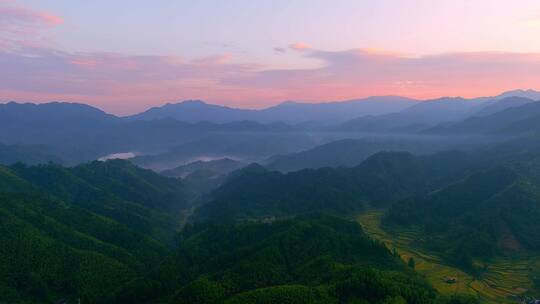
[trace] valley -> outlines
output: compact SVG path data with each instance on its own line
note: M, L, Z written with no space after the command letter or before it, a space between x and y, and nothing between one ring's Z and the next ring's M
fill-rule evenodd
M0 105L1 140L0 151L0 235L0 258L11 263L0 264L0 301L11 303L179 303L183 304L290 303L434 304L523 303L540 296L540 230L536 228L540 212L540 149L537 101L506 96L474 99L446 98L402 103L375 115L365 115L347 121L319 113L315 105L286 104L279 107L305 108L321 121L271 122L269 116L259 121L233 121L240 115L270 115L275 109L260 112L218 107L200 102L170 104L133 117L117 117L85 105L61 103ZM323 105L338 117L343 109L365 101ZM169 110L171 115L191 115L187 123L166 116ZM23 127L12 117L28 116ZM493 123L504 127L504 133L492 128Z
M279 0L115 1L0 0L0 304L540 304L540 9L539 0L380 0Z

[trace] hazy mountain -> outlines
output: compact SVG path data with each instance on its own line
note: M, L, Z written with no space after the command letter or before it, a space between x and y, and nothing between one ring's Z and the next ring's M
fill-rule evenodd
M506 97L501 99L497 99L489 103L484 107L473 115L473 117L477 117L486 116L500 112L510 108L517 107L530 103L534 102L535 100L529 98L521 97L517 97Z
M0 142L9 145L43 145L49 148L50 153L57 155L63 159L70 159L76 154L83 159L104 144L111 144L106 137L102 136L103 130L115 129L122 123L121 119L90 106L84 104L55 102L42 104L22 103L11 102L4 104L0 104ZM71 151L66 151L65 147L71 147Z
M354 100L338 102L318 103L313 103L285 102L273 107L260 111L258 114L262 121L283 121L293 123L299 123L313 121L332 123L342 122L356 117L372 115L380 115L397 112L417 104L418 100L395 96L377 96Z
M62 161L59 157L52 154L49 147L42 145L5 145L0 143L0 164L7 165L13 164L19 162L27 164L40 164L50 162L61 163Z
M127 120L151 120L168 118L172 118L180 121L189 122L198 122L205 121L217 123L223 123L246 120L250 120L249 116L256 112L255 110L239 109L205 103L205 102L198 100L188 100L178 103L168 103L162 106L152 108L141 113L126 117Z
M540 92L531 89L525 90L517 89L519 90L514 90L506 92L503 93L495 97L494 99L502 99L510 97L519 97L531 99L536 101L540 101Z
M439 99L424 101L396 113L377 116L362 117L350 120L340 125L338 129L344 131L377 132L385 132L406 133L419 130L442 123L462 120L478 111L483 105L484 99L475 99L471 100L460 98L441 98Z
M485 116L479 116L471 117L461 122L434 127L426 132L434 134L471 134L480 133L497 135L498 134L522 134L540 131L540 102L528 102L525 99L525 105L514 107ZM514 98L507 101L518 100ZM520 98L520 102L524 102Z
M45 159L71 164L93 160L109 154L130 152L145 153L166 151L170 148L186 142L202 138L209 134L216 133L244 133L248 132L259 133L288 132L294 129L290 126L282 123L265 124L249 121L238 121L222 124L206 122L190 123L180 121L169 118L149 121L126 121L95 108L85 105L69 103L23 104L12 102L0 105L0 143L13 147L17 145L18 152L22 153L21 147L32 146L46 146L48 150L42 152L58 157ZM15 158L15 151L3 147L4 163L9 163L13 160L27 160L31 163L37 163L28 157L19 156Z
M406 137L380 136L382 137L368 137L360 139L347 139L339 140L318 146L308 150L286 155L275 156L263 162L267 168L284 172L293 171L309 168L334 167L345 166L356 166L373 154L384 151L405 151L417 154L425 154L455 147L465 148L465 146L470 149L472 144L461 141L457 142L450 139L416 136Z
M526 101L512 103L507 100L486 103L484 99L467 100L456 98L446 98L418 103L412 99L389 97L371 97L366 99L332 103L310 104L288 102L263 110L243 110L211 105L198 101L191 101L152 109L140 114L150 120L122 119L87 105L74 103L21 104L12 102L0 105L0 144L24 146L40 145L48 147L45 154L57 156L53 160L68 164L74 164L95 159L114 153L159 154L156 160L164 155L166 165L153 167L161 170L173 167L205 157L216 158L237 157L253 161L259 161L277 154L295 153L334 140L351 137L350 131L363 132L407 133L430 128L442 122L458 120L464 116L484 110L484 114L499 111ZM354 117L363 116L335 128L321 127L322 122L339 121L348 115ZM305 121L295 126L281 122L268 123L277 117L293 122ZM182 117L170 118L177 112L196 122L179 121ZM532 120L514 128L528 129L536 122ZM13 157L13 150L9 161L18 159L36 162L27 157ZM199 114L217 122L199 121ZM153 162L138 162L146 166L154 166ZM49 156L38 158L48 160Z
M288 154L308 149L317 145L322 141L318 137L302 132L264 133L232 133L220 132L222 133L210 133L197 136L192 140L177 145L162 153L140 156L132 159L133 162L143 167L161 171L199 160L212 160L224 158L230 158L247 161L247 162L263 160L277 154Z
M199 160L185 165L179 166L175 168L167 170L161 172L162 175L172 177L185 177L194 173L198 171L207 171L215 175L222 175L227 174L242 167L246 163L227 158L223 158L221 159L206 161Z
M160 107L155 107L141 113L124 118L130 120L148 120L170 118L188 122L196 122L207 121L217 123L224 123L245 120L267 123L274 122L282 122L296 124L312 121L327 122L336 122L367 115L378 115L396 112L416 104L415 100L401 97L388 96L384 97L371 97L362 99L339 102L319 103L309 103L285 102L275 106L260 110L239 109L209 104L202 101L186 101L174 104L170 103Z
M120 122L120 119L114 115L108 114L97 108L84 104L76 103L54 102L41 104L8 102L10 103L0 104L0 127L5 128L20 128L29 129L33 128L37 131L41 128L63 127L66 128L86 128L114 124Z

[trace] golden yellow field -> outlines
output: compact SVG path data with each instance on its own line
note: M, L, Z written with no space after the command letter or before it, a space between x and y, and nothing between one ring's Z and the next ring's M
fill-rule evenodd
M488 264L486 270L480 278L476 278L456 268L444 264L439 257L422 251L410 244L418 235L416 231L410 230L402 230L396 235L392 235L382 229L380 225L380 220L384 211L380 210L371 210L359 216L358 220L366 232L372 237L382 242L390 249L396 249L402 259L406 262L412 256L416 263L415 269L426 277L435 288L443 294L464 293L474 294L487 303L518 303L519 296L534 290L531 274L540 271L540 258L536 256L526 256L502 258L495 259ZM456 283L448 283L444 281L449 278L457 278Z

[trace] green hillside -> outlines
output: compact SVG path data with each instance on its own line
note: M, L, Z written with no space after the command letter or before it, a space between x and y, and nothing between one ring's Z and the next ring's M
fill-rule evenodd
M447 303L430 286L427 282L404 264L385 247L366 236L358 224L330 216L312 215L288 220L269 223L239 223L235 224L211 223L187 227L181 235L181 241L176 253L164 262L158 270L143 278L130 282L118 295L117 301L124 303L349 303ZM453 303L473 303L473 299L454 299Z
M473 262L477 259L486 260L497 256L522 253L528 251L537 252L540 248L540 231L536 224L540 215L540 190L534 161L525 164L508 167L497 167L490 170L474 174L447 187L424 196L409 198L393 205L386 214L383 223L390 229L398 229L402 227L415 227L421 230L424 237L418 240L419 245L435 252L441 253L449 263L457 265L473 273L479 273L483 270Z
M117 287L158 264L171 250L180 216L167 210L176 210L188 203L182 183L177 180L164 178L150 171L143 170L121 161L101 163L96 162L72 168L64 168L56 165L0 167L0 261L0 300L11 302L50 302L62 299L79 299L83 302L110 302L109 296Z
M202 220L230 218L243 218L284 217L314 211L321 211L344 215L363 210L370 206L382 206L416 193L425 193L458 179L473 165L466 154L457 152L448 152L427 156L414 156L408 153L398 152L381 152L371 157L358 166L351 168L334 168L308 169L285 174L266 170L256 164L234 173L226 183L212 193L212 200L195 213L194 220Z

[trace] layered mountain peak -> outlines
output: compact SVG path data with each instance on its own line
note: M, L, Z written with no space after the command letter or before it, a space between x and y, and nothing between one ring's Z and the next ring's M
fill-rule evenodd
M518 90L513 90L505 92L497 96L496 99L501 99L509 97L520 97L527 98L535 100L540 100L540 91L538 91L531 89L516 89Z

